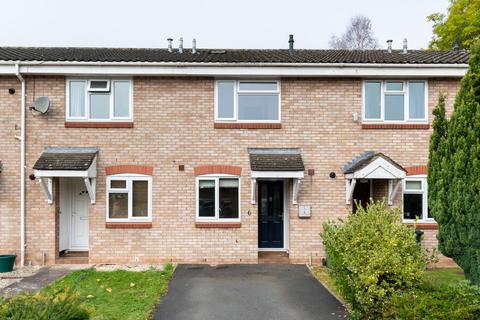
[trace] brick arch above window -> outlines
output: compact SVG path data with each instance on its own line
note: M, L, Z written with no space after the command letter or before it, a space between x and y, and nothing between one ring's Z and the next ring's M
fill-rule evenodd
M406 167L405 169L407 172L407 176L418 175L424 175L428 173L428 167L425 165L421 165L423 166L418 166Z
M226 165L202 165L198 166L194 166L194 173L196 176L208 174L228 174L240 176L242 171L242 167L238 166Z
M136 174L153 175L153 167L151 166L137 165L116 165L112 166L109 166L105 168L106 175L125 174Z

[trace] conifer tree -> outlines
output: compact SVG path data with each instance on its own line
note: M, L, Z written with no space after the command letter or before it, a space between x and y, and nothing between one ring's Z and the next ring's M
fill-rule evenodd
M480 46L476 45L472 50L469 65L469 70L462 80L460 90L456 98L454 111L451 118L445 127L444 112L444 101L440 97L439 105L436 109L436 119L434 123L434 132L431 137L429 179L429 190L430 204L433 215L439 224L438 238L440 251L445 255L453 258L456 262L465 272L466 277L476 284L480 284Z

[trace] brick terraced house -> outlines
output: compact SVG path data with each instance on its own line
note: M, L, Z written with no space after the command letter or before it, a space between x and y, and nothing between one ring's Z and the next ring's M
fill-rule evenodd
M412 224L415 217L419 218L418 227L425 232L423 246L435 247L437 226L428 211L427 162L433 109L441 92L447 95L447 111L452 112L454 99L467 68L468 53L463 51L392 50L295 50L291 39L289 49L261 50L176 49L56 48L0 47L0 162L0 253L16 252L17 263L50 264L68 262L111 263L257 263L264 252L277 252L292 263L320 262L325 255L319 234L324 221L347 216L355 208L354 199L364 205L371 199L384 199L389 205L403 208L405 224Z

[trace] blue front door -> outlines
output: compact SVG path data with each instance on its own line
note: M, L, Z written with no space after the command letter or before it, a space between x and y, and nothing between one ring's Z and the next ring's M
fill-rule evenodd
M283 219L284 215L284 185L283 181L258 181L258 199L259 221L259 248L284 248L284 223Z

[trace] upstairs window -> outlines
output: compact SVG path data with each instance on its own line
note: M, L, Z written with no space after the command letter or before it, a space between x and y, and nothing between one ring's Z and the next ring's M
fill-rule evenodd
M253 122L280 122L280 86L279 81L261 81L225 80L216 80L215 95L215 120L220 121Z
M395 122L399 123L406 122L427 122L427 85L426 81L412 81L388 80L384 81L376 80L369 81L364 81L364 98L363 102L364 108L363 113L365 122Z
M120 79L93 79L89 80L83 79L71 79L67 81L67 120L78 121L132 121L132 81Z
M416 219L423 221L433 221L433 217L431 217L428 211L428 193L427 182L425 177L415 177L411 176L404 180L403 189L403 216L404 220L408 221L412 221Z

